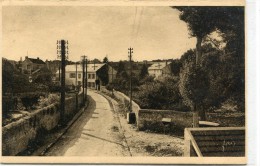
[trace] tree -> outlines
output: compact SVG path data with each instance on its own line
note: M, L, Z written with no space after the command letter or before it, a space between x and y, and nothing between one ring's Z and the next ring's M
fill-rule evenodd
M98 73L97 73L100 79L101 79L102 85L107 85L109 81L108 78L109 80L108 75L108 64L105 64L99 71L98 69Z
M198 68L201 67L202 47L202 43L204 38L211 33L215 31L220 31L223 33L227 33L235 24L238 25L240 24L236 22L241 22L242 18L241 21L239 18L234 21L232 20L235 15L240 12L239 16L243 16L243 12L241 12L239 8L235 7L174 7L180 11L180 19L186 22L188 26L189 32L190 30L190 35L197 38L196 49L196 70L192 70L197 72L202 71ZM198 124L198 117L195 123L194 121L194 125L197 126ZM194 110L195 116L197 116L198 111ZM201 112L205 114L205 111L201 110L200 109ZM197 109L196 104L198 103L194 103L195 105L195 109ZM199 82L203 81L207 81L205 80L200 80ZM199 73L198 73L194 75L199 75ZM203 89L203 87L200 88Z
M98 59L96 57L93 61L92 59L92 63L98 64L102 62Z
M148 68L146 64L143 64L139 75L140 79L142 79L146 77L147 75L148 77Z
M125 65L123 61L119 61L117 69L117 73L116 76L117 78L121 76L123 72L126 72L125 67Z
M174 7L177 9L181 12L179 18L180 16L180 19L187 23L189 31L190 31L190 35L197 38L196 49L196 65L199 65L202 54L201 49L201 45L204 37L209 34L215 30L216 30L216 20L214 19L215 15L219 8L213 7Z
M182 66L182 64L180 60L179 59L175 59L175 61L174 59L170 65L171 67L171 72L174 74L172 75L179 76L180 70Z
M109 62L107 57L104 57L103 62L104 63L108 63Z
M52 74L50 70L48 68L44 67L45 68L41 68L37 73L33 74L33 82L37 83L38 84L50 85L52 82Z

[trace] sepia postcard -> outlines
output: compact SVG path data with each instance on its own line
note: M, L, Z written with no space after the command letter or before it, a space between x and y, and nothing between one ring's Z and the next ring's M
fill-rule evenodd
M218 0L126 1L45 1L2 1L2 58L1 62L2 68L1 133L1 163L37 163L136 164L246 164L248 155L246 88L246 25L245 2L241 0Z

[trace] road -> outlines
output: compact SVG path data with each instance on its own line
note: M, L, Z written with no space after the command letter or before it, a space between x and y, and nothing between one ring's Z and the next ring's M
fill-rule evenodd
M119 121L117 117L106 98L94 91L88 91L89 99L89 106L80 117L68 130L61 138L45 155L50 156L113 156L128 156L130 155L123 133L121 130Z

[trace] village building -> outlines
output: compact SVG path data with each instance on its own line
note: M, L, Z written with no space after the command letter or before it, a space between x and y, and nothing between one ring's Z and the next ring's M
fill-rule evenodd
M37 59L32 58L28 58L28 56L26 56L24 61L23 61L21 65L22 69L22 73L25 74L33 74L31 73L35 72L40 69L46 66L46 63L40 59L39 60L39 56Z
M50 61L52 60L47 60L45 61L46 65L46 66L52 73L53 74L55 75L58 70L59 70L61 61L60 60L56 60Z
M87 77L87 82L86 84L88 88L96 88L96 83L95 85L96 80L99 80L100 81L100 85L104 85L104 77L103 79L102 75L106 74L105 71L106 64L104 63L100 63L102 64L87 64L87 73L85 77L86 79ZM76 64L72 64L74 65L66 65L65 71L66 69L65 77L65 81L66 85L76 86L78 85L82 86L82 76L83 78L82 66L81 64L77 64L77 69L76 68ZM111 82L114 77L115 79L117 71L110 66L108 66L108 82ZM60 71L57 71L56 74L56 80L59 80L60 78ZM77 75L76 76L76 72L77 70Z
M170 63L172 62L165 61L163 62L156 62L149 67L148 68L148 72L150 76L154 76L156 79L160 77L164 77L172 75L171 74L171 70Z

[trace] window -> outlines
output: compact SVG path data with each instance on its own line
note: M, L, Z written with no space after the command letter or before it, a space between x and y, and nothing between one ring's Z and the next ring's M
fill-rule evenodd
M92 79L95 79L95 74L92 74Z
M81 78L81 74L78 74L78 78L80 79Z
M76 74L74 73L70 73L70 78L76 78Z
M88 79L92 78L91 77L91 74L88 74Z

